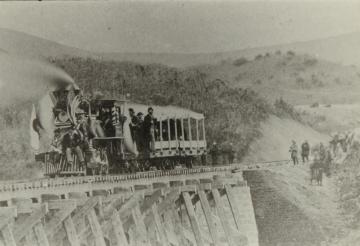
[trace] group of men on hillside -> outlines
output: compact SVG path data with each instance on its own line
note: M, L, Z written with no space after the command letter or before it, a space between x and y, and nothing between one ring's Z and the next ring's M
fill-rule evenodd
M310 166L311 178L311 184L313 180L317 180L318 184L321 185L322 183L322 177L323 171L328 177L330 174L330 166L332 161L332 157L330 149L325 148L324 144L320 142L320 144L312 149L313 158L312 162ZM308 142L304 141L301 146L301 155L303 164L309 161L310 150L310 146ZM296 142L293 140L289 150L290 154L292 160L294 165L299 165L298 156L298 148Z

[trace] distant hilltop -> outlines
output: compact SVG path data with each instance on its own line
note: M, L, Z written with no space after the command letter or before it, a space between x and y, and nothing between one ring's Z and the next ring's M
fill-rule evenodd
M314 56L319 59L323 59L346 65L353 65L360 66L360 32L309 41L263 47L253 48L231 51L211 53L197 53L193 54L187 53L120 53L116 52L110 53L103 53L92 51L88 51L60 44L54 41L48 40L24 33L7 29L0 28L0 49L7 52L33 57L60 57L67 56L88 57L105 60L126 61L130 61L140 63L158 63L170 66L179 67L194 66L202 64L215 64L227 60L236 59L240 57L245 57L249 59L261 53L281 51L284 52L291 50L297 53L306 53Z

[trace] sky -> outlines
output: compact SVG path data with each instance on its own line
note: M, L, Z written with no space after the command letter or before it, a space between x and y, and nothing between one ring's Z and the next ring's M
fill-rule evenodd
M93 51L108 52L145 52L168 53L206 53L236 50L254 47L311 40L353 32L360 32L360 1L351 2L333 1L266 1L262 2L226 1L200 1L196 2L188 1L147 2L133 1L128 2L120 1L87 1L83 2L75 1L55 1L29 2L0 2L0 27L16 30L58 42L66 45Z

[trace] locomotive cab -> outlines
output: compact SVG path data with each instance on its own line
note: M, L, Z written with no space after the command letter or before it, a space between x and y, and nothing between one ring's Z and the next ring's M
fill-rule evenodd
M92 143L94 150L99 151L102 155L106 155L109 167L112 173L119 172L123 167L125 157L124 148L124 129L123 125L126 118L124 115L126 100L104 99L100 100L96 100L93 105L91 113L91 123L97 122L97 126L92 130L95 132L94 137L92 140Z

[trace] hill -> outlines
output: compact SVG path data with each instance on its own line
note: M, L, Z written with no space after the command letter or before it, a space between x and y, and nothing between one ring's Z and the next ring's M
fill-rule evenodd
M250 60L243 57L239 57L234 60L227 60L215 65L205 65L195 67L213 79L219 79L226 82L231 86L236 87L249 88L255 91L271 102L280 97L294 105L301 104L311 104L316 102L325 103L348 103L357 102L360 97L360 71L357 67L341 65L323 60L318 59L312 56L302 54L298 54L292 51L284 53L278 51L274 53L258 54ZM341 92L346 91L346 93Z
M0 28L0 50L13 54L29 57L38 58L58 57L69 56L92 57L97 57L90 52L60 44L53 41L48 40L31 35L25 33L7 29L3 28Z
M246 49L211 53L118 53L120 52L104 53L93 51L88 51L63 45L58 43L21 32L16 31L3 28L0 28L0 49L4 50L11 53L29 56L44 57L61 57L66 56L91 57L105 60L126 61L130 61L143 64L158 63L170 66L179 67L185 67L203 64L216 64L222 61L231 60L243 57L250 59L259 54L273 53L279 50L285 52L292 50L298 53L304 53L313 55L319 59L328 60L332 62L339 63L346 65L355 65L360 66L359 53L360 33L353 33L315 40L270 46L251 48Z
M188 53L181 54L177 53L119 53L115 52L102 54L105 59L121 60L125 60L143 63L159 63L177 67L192 66L202 64L215 64L223 61L236 59L240 57L251 59L259 54L272 53L279 51L286 52L290 50L294 51L297 53L309 54L316 57L318 59L325 60L346 65L355 65L360 67L360 60L357 58L360 57L360 32L355 32L336 36L313 40L289 43L270 46L250 48L239 50L209 53L196 53L192 54Z

